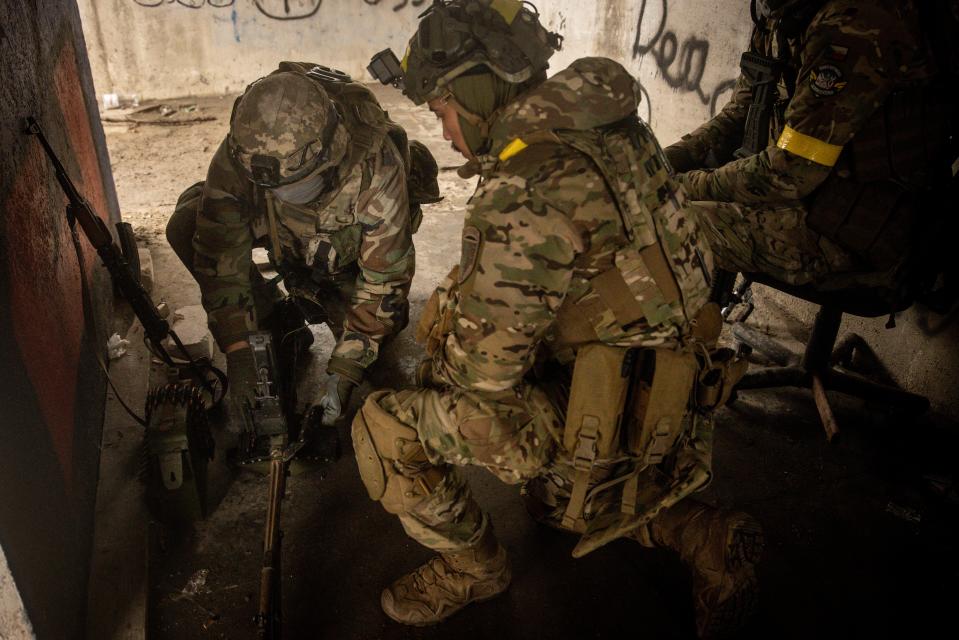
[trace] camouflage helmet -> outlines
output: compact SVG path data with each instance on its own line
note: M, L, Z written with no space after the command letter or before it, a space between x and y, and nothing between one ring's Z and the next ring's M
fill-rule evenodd
M532 3L515 0L434 0L433 5L423 14L416 33L411 39L401 65L404 74L403 91L416 105L441 96L448 91L447 86L455 78L478 66L484 66L509 83L522 83L548 68L548 59L561 47L562 37L545 29L539 21L539 15Z
M274 187L290 184L339 162L347 151L348 139L345 129L339 125L340 119L329 96L320 84L303 74L289 71L273 73L252 83L234 105L231 117L228 143L230 152L236 163L253 182L264 187Z

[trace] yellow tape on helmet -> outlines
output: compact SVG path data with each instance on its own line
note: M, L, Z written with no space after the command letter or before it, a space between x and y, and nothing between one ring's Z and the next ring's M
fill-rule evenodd
M492 0L490 7L502 15L508 25L512 23L516 16L522 8L522 3L516 0Z

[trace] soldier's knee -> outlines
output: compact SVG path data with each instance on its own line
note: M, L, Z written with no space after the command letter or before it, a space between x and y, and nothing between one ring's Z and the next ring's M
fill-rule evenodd
M179 197L174 212L168 221L165 231L167 240L172 249L188 268L192 268L192 257L194 253L192 243L196 228L196 218L200 203L204 182L199 182L189 187Z
M415 430L401 422L381 406L380 401L391 391L379 391L369 395L354 419L352 425L352 436L359 472L372 500L379 501L388 512L396 514L408 513L429 496L432 491L442 480L444 472L430 463Z

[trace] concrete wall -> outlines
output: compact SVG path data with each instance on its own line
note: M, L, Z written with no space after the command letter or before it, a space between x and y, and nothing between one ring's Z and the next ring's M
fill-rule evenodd
M76 3L69 0L0 3L0 59L3 71L0 89L0 223L0 417L0 545L37 638L64 639L80 637L83 619L106 382L94 357L104 353L112 302L111 287L91 246L82 241L83 267L79 262L64 213L64 197L36 138L22 133L22 118L35 115L72 178L101 215L118 220L118 210Z
M97 92L149 98L240 92L250 81L274 69L277 61L285 59L317 61L346 71L357 78L369 79L364 68L372 54L390 46L401 55L428 0L79 0ZM739 54L751 26L746 0L609 0L588 3L581 0L540 0L536 3L547 26L566 35L565 47L554 59L554 70L583 55L606 55L622 61L643 81L649 95L643 112L664 139L673 139L701 121L724 102L736 74Z
M274 68L279 59L313 60L343 69L358 78L367 78L364 67L372 54L388 46L401 53L427 0L231 0L79 0L98 93L138 94L146 98L239 91L250 81ZM566 35L565 49L554 58L554 70L583 55L605 55L622 61L643 83L646 93L641 112L666 145L714 114L727 100L738 69L738 60L751 28L747 0L537 0L545 25ZM959 380L959 329L952 327L931 336L924 329L923 311L911 310L891 332L883 329L884 321L847 321L847 328L869 337L902 385L930 394L936 408L959 418L959 400L953 390ZM786 301L782 306L808 321L809 306Z

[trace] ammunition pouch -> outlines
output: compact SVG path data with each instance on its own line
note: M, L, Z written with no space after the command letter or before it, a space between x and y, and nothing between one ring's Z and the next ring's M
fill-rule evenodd
M712 413L725 404L748 365L730 349L721 349L698 356L693 350L662 347L630 349L594 343L579 349L574 367L562 443L573 465L573 486L562 524L565 528L585 533L574 555L581 555L629 532L707 484L711 478L712 438ZM600 492L622 485L620 510L593 518L586 507ZM623 474L589 489L592 468L598 459L628 461Z

